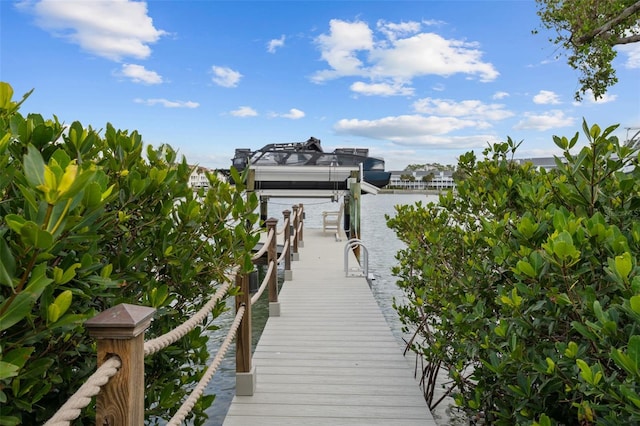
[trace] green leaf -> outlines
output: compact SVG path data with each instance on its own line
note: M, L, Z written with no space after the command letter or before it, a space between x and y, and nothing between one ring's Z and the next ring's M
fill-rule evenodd
M14 288L13 287L13 279L15 276L15 259L5 239L3 237L0 241L0 284Z
M9 228L15 232L19 234L20 234L22 228L27 221L21 216L14 214L9 214L5 216L5 220Z
M640 408L640 397L637 393L630 389L625 385L624 384L619 387L620 392L623 396L629 400L638 408Z
M4 330L9 328L23 319L28 315L34 302L31 296L27 292L22 292L13 299L9 298L0 306L0 311L3 312L0 316L0 331Z
M636 371L640 372L640 335L634 335L630 337L628 344L627 353L630 359L634 366Z
M574 358L577 356L578 352L578 346L575 342L571 341L567 346L567 347L564 352L564 355L569 358Z
M27 148L27 153L24 157L24 172L27 180L31 187L36 188L39 186L44 185L45 181L44 175L45 171L45 164L41 154L33 145L29 144Z
M630 305L632 310L637 313L640 314L640 295L635 295L630 298Z
M65 270L62 276L62 278L59 284L65 284L72 280L76 275L76 270L81 267L81 263L75 263Z
M20 369L20 367L11 363L0 361L0 380L6 379L8 378L17 376Z
M64 315L69 308L71 304L72 300L72 292L69 290L65 290L57 296L55 300L54 299L54 303L59 309L59 315Z
M21 368L25 365L30 356L36 348L32 347L22 347L10 351L3 356L3 361L13 364Z
M14 92L12 86L6 82L0 81L0 108L5 110L9 110L11 108L13 95Z
M521 260L517 262L516 267L516 272L518 272L527 276L531 278L535 278L536 274L534 269L532 265L530 263L526 261Z
M555 368L555 363L550 357L546 357L547 368L546 372L547 374L551 374L554 372Z
M60 315L60 309L55 303L48 305L47 312L47 318L48 322L53 323L54 323L59 319Z
M536 423L534 420L533 425L536 426L552 426L552 424L550 418L545 414L541 414L541 415L538 421Z
M617 273L624 279L628 278L629 275L632 269L632 260L630 252L626 252L621 255L615 257L615 261L614 262Z
M32 275L26 288L13 299L9 298L0 306L0 331L7 329L22 320L30 313L31 309L46 287L54 281L45 276L46 264L43 263L35 267Z
M4 416L0 415L0 424L1 424L5 426L17 426L21 424L21 420L19 418L12 416Z
M53 235L49 231L41 229L33 222L27 221L21 229L21 236L25 245L32 246L38 249L45 250L49 249L53 244Z
M580 374L583 379L588 383L592 383L594 379L593 374L591 369L585 361L581 359L576 359L576 363L578 366L581 372Z

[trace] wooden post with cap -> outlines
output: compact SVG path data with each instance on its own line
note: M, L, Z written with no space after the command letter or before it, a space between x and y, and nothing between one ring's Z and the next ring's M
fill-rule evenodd
M96 399L96 425L138 426L144 424L144 396L145 392L144 379L144 332L150 325L155 309L148 307L125 304L120 304L101 313L85 322L90 336L97 339L98 368L108 359L114 356L119 357L122 364L117 374L110 379L107 384L103 386Z
M295 262L299 260L298 246L299 236L298 228L299 218L298 210L299 212L299 205L292 205L293 213L293 226L294 232L293 245L292 258Z
M283 253L286 249L286 254L284 258L284 281L291 281L293 278L291 267L291 227L291 210L284 210L283 213L285 226L284 229L284 234Z
M277 243L276 228L278 220L274 218L270 218L266 221L267 229L267 233L273 232L273 238L270 240L267 252L268 258L268 266L273 265L272 271L268 279L269 316L280 316L280 305L278 301L277 274L278 259L277 252Z
M236 313L241 306L245 307L244 314L237 331L236 340L236 395L245 396L250 396L254 394L256 385L255 378L255 368L252 364L251 353L252 336L251 311L251 302L248 273L238 273L236 276L236 284L239 288L239 292L235 299Z
M301 202L299 205L299 221L300 235L298 244L300 248L304 248L304 206Z

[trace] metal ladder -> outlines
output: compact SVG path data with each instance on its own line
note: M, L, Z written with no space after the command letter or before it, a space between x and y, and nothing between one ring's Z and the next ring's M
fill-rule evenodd
M372 279L369 273L368 266L368 249L360 239L353 238L347 241L344 248L344 269L346 277L365 277L368 279ZM356 266L349 267L349 251L358 246L363 249L361 259L362 257L362 262Z

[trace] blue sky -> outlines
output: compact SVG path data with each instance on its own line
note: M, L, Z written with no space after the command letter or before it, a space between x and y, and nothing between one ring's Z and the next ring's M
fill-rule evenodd
M24 114L34 112L69 123L77 120L100 130L109 122L119 128L139 131L147 144L169 143L193 164L228 169L235 148L258 148L268 143L302 141L312 136L320 138L326 152L338 147L366 147L386 160L388 170L402 169L408 164L436 162L455 165L458 155L470 150L480 153L489 143L506 140L507 135L522 143L518 158L557 155L552 135L571 136L581 128L582 119L604 126L621 124L617 135L624 140L627 127L640 127L640 43L621 48L614 64L620 81L597 103L588 95L580 104L573 100L580 74L570 68L546 32L534 35L531 30L541 29L534 1L162 1L0 0L0 79L13 85L16 96L35 89L20 111Z

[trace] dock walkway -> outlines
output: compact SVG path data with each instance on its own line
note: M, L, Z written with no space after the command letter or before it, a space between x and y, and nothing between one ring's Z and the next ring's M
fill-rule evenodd
M315 229L305 229L304 246L300 251L300 260L292 263L293 280L284 283L279 296L281 316L269 318L253 355L253 361L256 368L256 390L253 396L235 396L224 421L224 426L269 425L333 425L409 425L436 426L414 377L412 367L402 354L403 350L394 337L364 277L345 277L343 261L345 240L338 242L331 236Z

